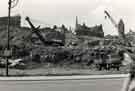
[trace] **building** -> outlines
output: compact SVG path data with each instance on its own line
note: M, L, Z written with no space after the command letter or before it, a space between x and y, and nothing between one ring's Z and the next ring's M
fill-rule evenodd
M11 16L10 23L11 26L20 27L21 25L21 16L19 15L15 15L17 16ZM8 25L8 17L0 17L0 26L3 26Z
M91 36L96 37L104 37L104 34L102 25L97 25L93 27L90 27L86 26L86 24L85 23L81 25L81 24L78 23L78 18L76 17L75 31L76 35L83 36L88 36L93 37Z

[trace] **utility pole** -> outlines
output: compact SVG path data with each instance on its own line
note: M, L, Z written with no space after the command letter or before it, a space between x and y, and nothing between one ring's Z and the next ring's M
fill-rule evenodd
M6 63L6 76L9 76L8 72L9 74L8 66L9 58L11 55L10 44L10 40L9 42L10 38L10 22L11 18L10 20L11 16L11 9L15 7L17 6L15 5L17 5L19 0L9 0L8 5L8 19L7 32L7 49L5 50L5 54L7 58ZM13 7L12 4L12 3L14 3Z
M10 24L11 10L11 0L9 0L8 5L9 5L8 10L8 20L7 33L7 47L6 52L8 52L10 49L10 42L9 44L10 40L9 42L10 32ZM6 76L10 75L8 73L8 63L9 59L8 55L5 56L7 56L6 65ZM7 54L8 54L8 53L4 53Z

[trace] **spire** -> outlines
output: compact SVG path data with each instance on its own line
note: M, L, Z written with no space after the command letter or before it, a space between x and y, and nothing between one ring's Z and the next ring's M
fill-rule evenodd
M124 38L125 36L125 27L124 23L122 19L120 19L118 26L118 28L119 36Z
M76 15L76 20L75 29L79 28L78 27L78 17Z

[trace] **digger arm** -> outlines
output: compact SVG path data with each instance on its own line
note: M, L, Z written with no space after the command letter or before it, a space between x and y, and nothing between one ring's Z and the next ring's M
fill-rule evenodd
M43 36L40 34L38 29L40 28L38 27L39 28L35 28L35 27L30 20L29 17L26 17L26 21L28 22L32 29L32 30L39 38L43 43L45 46L46 44L46 42Z

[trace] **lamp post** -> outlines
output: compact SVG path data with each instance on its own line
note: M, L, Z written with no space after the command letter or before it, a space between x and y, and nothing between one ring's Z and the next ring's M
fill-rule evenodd
M8 72L9 72L8 68L9 56L11 56L10 43L10 24L11 12L11 8L13 8L18 4L18 0L9 0L8 5L8 19L7 32L7 49L5 50L5 54L7 58L6 61L6 76L9 76ZM12 7L12 2L13 4L15 1L15 3Z
M9 76L8 71L9 73L8 69L8 66L9 56L7 52L9 52L10 48L10 42L9 44L10 40L9 42L10 34L10 24L11 10L11 5L12 1L10 0L9 0L8 5L9 5L8 8L8 19L7 32L7 49L5 51L5 55L7 56L6 65L6 76Z

